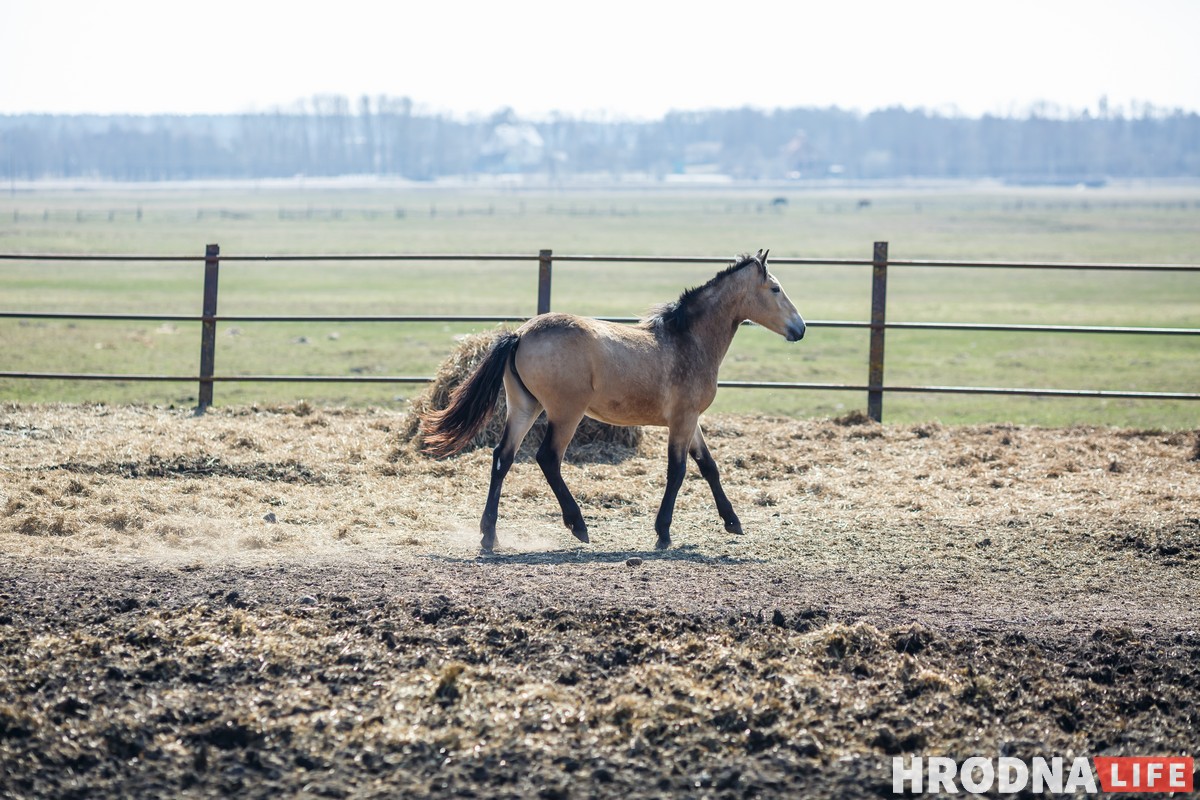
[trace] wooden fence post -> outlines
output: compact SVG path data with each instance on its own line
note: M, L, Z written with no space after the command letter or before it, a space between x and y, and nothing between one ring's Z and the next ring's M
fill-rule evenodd
M215 358L217 301L219 268L219 244L206 245L202 318L199 381L197 415L202 415L213 402L213 381Z
M885 332L887 287L888 241L876 241L873 252L871 326L869 358L868 393L868 417L876 422L882 422Z
M552 270L552 250L544 249L539 251L538 295L537 306L537 314L544 314L550 311L551 284Z

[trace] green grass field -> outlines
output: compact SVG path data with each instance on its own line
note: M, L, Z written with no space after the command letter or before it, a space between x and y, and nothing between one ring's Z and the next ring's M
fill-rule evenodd
M801 190L766 188L518 191L489 188L368 188L259 187L248 185L217 187L14 187L0 199L0 252L202 255L205 243L219 243L223 255L278 253L511 253L691 255L723 257L767 246L776 257L869 258L874 240L888 240L893 259L932 259L1200 263L1200 187L1116 187L1094 190L996 188ZM886 383L1185 391L1200 390L1200 338L1191 337L889 331ZM1200 327L1200 273L1049 272L894 268L889 278L888 320ZM536 262L290 263L221 265L220 314L532 314L536 303ZM429 375L470 325L224 323L218 329L217 370L222 374ZM200 327L193 323L68 322L0 319L0 370L195 374ZM0 310L200 313L202 265L196 264L2 262L0 268ZM1189 428L1200 426L1200 403L898 394L885 397L884 421L1002 422ZM790 345L763 330L745 329L737 338L721 373L726 379L866 383L867 331L814 327L802 343ZM560 263L555 264L553 308L582 314L634 316L712 275L713 266ZM870 268L778 265L774 270L808 320L865 320L869 317ZM189 384L0 380L0 401L195 404L196 386ZM402 407L419 387L393 384L217 384L217 404L295 402ZM725 389L712 410L806 416L835 415L866 407L862 393Z

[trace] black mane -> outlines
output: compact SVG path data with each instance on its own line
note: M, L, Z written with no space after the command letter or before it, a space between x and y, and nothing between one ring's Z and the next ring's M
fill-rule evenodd
M648 327L661 327L665 330L674 333L683 333L689 330L695 315L698 298L710 288L721 282L727 277L750 265L762 266L755 255L741 254L727 267L717 274L703 285L686 289L677 300L657 306L642 322Z

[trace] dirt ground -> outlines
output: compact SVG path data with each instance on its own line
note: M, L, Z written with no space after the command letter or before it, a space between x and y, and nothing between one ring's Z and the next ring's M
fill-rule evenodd
M263 796L396 797L693 797L890 796L892 755L1019 756L1198 754L1200 730L1200 438L1196 432L873 425L855 417L824 422L716 416L703 426L747 535L726 535L694 467L679 497L671 551L654 552L653 522L665 472L665 436L650 429L637 447L591 444L574 449L564 473L588 520L593 543L581 546L567 532L535 463L519 460L505 488L496 556L480 557L477 531L491 455L482 449L440 462L423 459L401 440L405 417L395 412L317 409L218 409L199 419L183 411L121 407L0 407L0 797Z

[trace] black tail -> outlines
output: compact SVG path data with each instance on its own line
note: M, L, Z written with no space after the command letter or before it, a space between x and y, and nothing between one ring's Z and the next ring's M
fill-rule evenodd
M454 390L445 409L433 411L424 415L421 426L424 442L424 452L438 458L451 455L464 448L482 428L493 414L506 367L514 356L520 337L514 332L505 332L500 334L476 370Z

